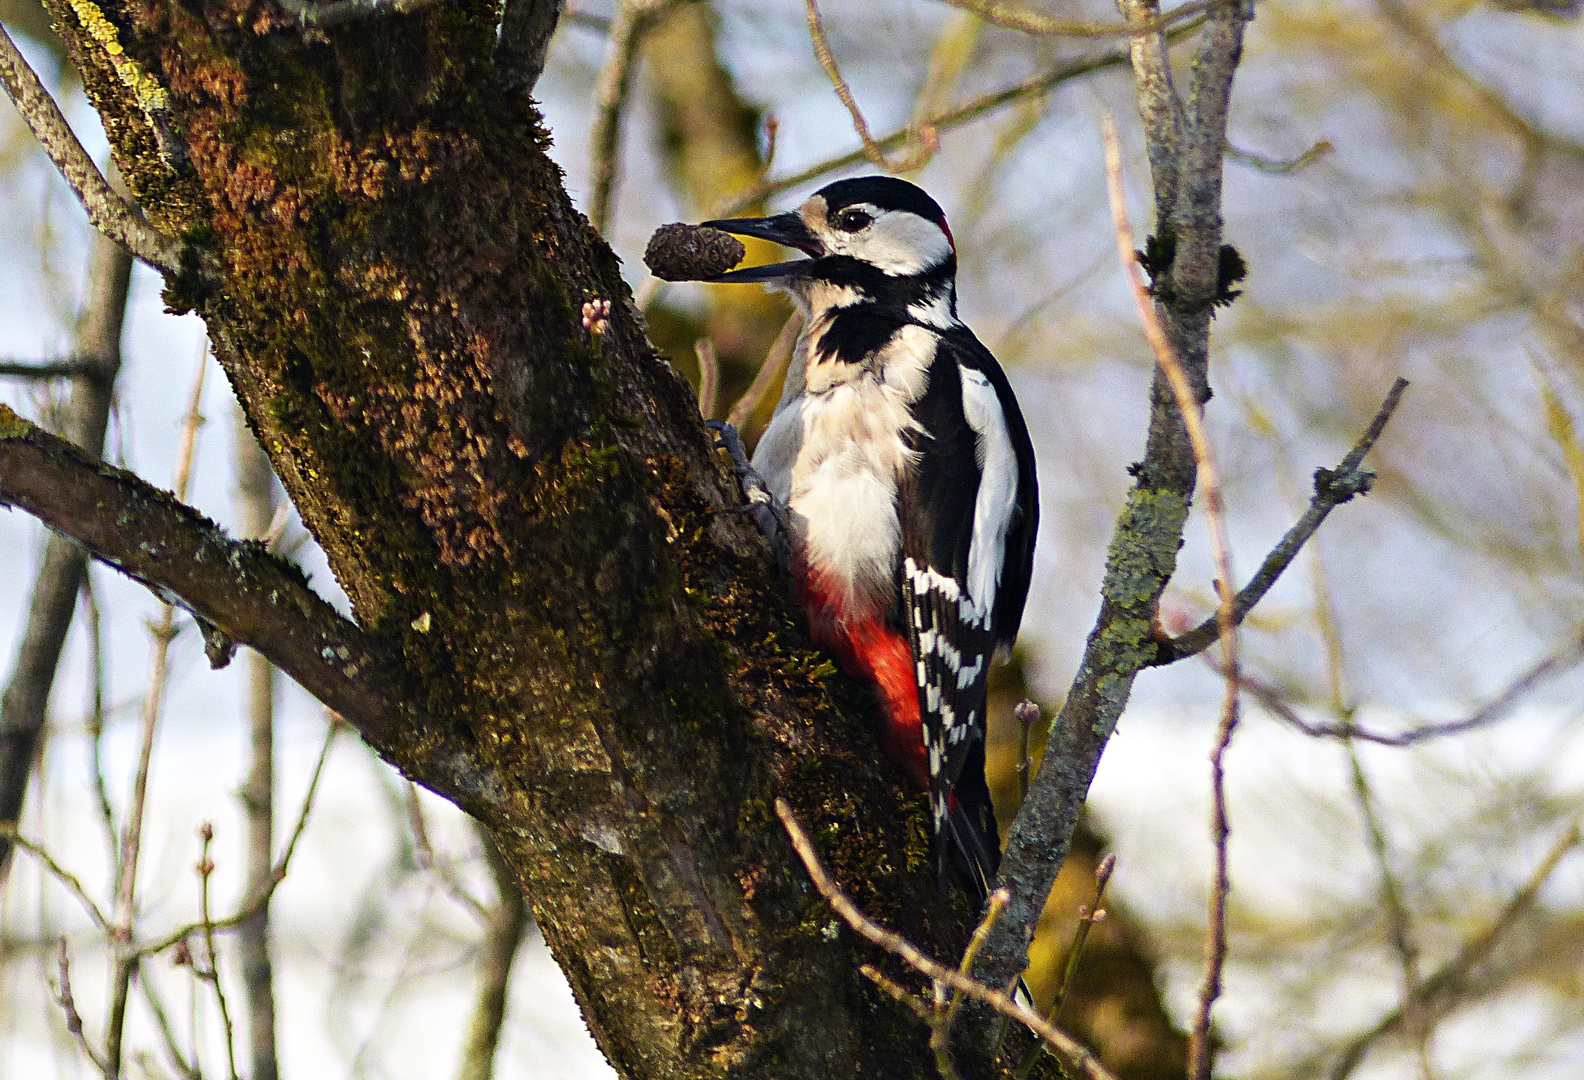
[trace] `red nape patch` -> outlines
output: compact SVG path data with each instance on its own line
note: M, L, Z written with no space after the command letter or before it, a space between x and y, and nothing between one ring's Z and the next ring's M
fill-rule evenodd
M873 683L879 691L884 714L882 744L888 756L903 768L921 791L929 791L928 757L925 746L911 650L905 635L875 616L847 617L837 594L815 575L799 574L801 597L809 613L811 633L817 644L834 654L844 671Z
M955 240L950 228L945 218L942 217L936 222L945 234L954 253L955 253Z

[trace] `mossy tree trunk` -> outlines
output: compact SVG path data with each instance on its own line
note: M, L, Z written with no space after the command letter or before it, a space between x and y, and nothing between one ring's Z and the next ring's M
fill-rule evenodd
M934 892L918 803L902 795L871 734L872 702L810 649L761 539L731 508L741 495L715 458L686 387L646 342L611 252L574 209L546 152L547 136L510 55L496 56L496 6L463 0L312 32L266 0L51 0L51 10L103 120L129 185L155 225L189 243L192 270L166 292L171 306L200 313L251 425L393 676L408 722L363 728L382 756L482 820L515 874L605 1053L624 1077L917 1077L932 1070L922 1030L856 971L873 953L837 927L812 892L769 807L777 795L790 800L867 911L940 955L956 954L969 916ZM543 50L541 36L500 35L519 56ZM523 0L522 25L543 27L546 0Z

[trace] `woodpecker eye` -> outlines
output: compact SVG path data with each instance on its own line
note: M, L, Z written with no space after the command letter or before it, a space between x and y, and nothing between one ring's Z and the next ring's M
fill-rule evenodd
M862 210L856 209L847 209L837 215L834 222L835 227L845 232L854 233L861 231L869 226L874 220L872 215Z

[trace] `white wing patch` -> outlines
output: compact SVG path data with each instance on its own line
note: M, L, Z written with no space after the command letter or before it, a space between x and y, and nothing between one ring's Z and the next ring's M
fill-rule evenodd
M974 521L970 545L967 588L981 626L989 627L999 585L1007 534L1015 506L1019 470L999 398L988 378L982 372L960 365L963 404L966 420L977 436L977 454L981 477L975 504Z

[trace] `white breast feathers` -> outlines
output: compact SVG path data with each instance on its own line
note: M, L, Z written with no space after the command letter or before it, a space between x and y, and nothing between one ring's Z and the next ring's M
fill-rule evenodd
M902 535L896 506L899 479L914 457L906 442L915 423L907 406L925 390L928 364L934 353L935 336L923 327L905 326L865 364L845 363L817 355L805 359L801 392L786 395L754 454L754 466L791 510L795 541L807 566L818 571L852 618L874 617L893 602Z

